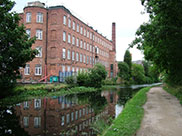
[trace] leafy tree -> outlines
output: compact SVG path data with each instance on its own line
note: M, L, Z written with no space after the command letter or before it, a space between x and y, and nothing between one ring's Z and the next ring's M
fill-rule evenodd
M132 76L135 84L141 84L145 83L145 74L143 66L138 64L133 64L132 67Z
M130 78L129 73L129 67L127 63L123 62L119 62L118 65L119 71L118 76L127 81L129 81Z
M140 26L136 33L136 37L131 46L137 45L139 49L143 51L145 56L145 59L150 61L154 64L156 64L158 70L163 73L166 73L169 82L175 84L182 84L182 52L182 45L181 47L182 39L182 13L182 1L176 0L141 0L143 6L145 6L146 12L150 14L149 15L150 19L148 23L144 23L144 24Z
M149 76L149 69L150 65L149 62L145 61L143 61L143 65L145 73L145 76Z
M30 61L35 57L36 53L36 51L31 49L31 47L34 41L34 39L29 39L27 34L26 33L23 25L19 26L19 22L20 18L17 13L13 12L10 12L13 7L15 3L9 0L4 0L0 2L0 46L0 83L1 93L0 98L1 98L9 94L10 87L11 89L19 76L19 67L24 67L26 63L26 62Z
M129 50L126 50L124 57L124 62L128 64L129 70L129 74L131 75L132 60L131 53L130 54Z
M104 66L101 64L97 64L93 67L95 68L90 69L89 75L90 81L90 86L98 88L101 87L102 81L105 80L106 76L107 78L107 73Z
M77 84L80 86L89 86L90 81L89 74L88 72L79 72L77 78Z

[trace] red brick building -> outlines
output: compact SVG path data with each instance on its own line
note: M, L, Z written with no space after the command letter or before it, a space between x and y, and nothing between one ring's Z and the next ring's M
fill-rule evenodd
M116 41L115 28L115 23L112 24L112 41L100 34L90 26L89 26L73 15L68 9L63 6L56 6L45 8L45 4L38 2L29 2L28 5L24 8L24 12L20 14L21 18L21 23L25 24L27 34L31 37L37 36L35 43L31 48L36 49L40 52L33 61L27 63L26 67L23 69L21 69L22 81L37 81L46 77L48 79L52 76L59 76L59 72L73 72L84 71L88 69L93 67L98 62L103 64L108 72L108 77L114 77L117 73L116 52L115 39Z

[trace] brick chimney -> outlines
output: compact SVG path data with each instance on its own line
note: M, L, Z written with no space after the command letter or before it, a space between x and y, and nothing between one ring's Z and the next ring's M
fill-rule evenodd
M112 24L112 39L113 47L113 51L116 51L116 33L115 26L116 28L115 23L114 21Z

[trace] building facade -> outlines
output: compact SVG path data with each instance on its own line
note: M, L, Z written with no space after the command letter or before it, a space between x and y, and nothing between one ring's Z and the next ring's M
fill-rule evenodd
M115 39L116 41L115 27L115 23L112 24L112 41L100 34L90 26L89 26L73 15L68 9L63 6L56 6L45 8L44 4L37 1L35 2L29 2L28 4L24 9L23 13L20 14L21 19L21 23L25 25L26 29L26 33L31 37L36 36L36 40L32 47L33 49L37 49L39 53L32 61L27 63L25 68L20 69L22 77L22 81L38 81L50 79L51 76L59 76L61 72L72 72L85 71L89 68L91 68L98 62L103 64L108 72L108 77L114 77L117 73L116 52Z

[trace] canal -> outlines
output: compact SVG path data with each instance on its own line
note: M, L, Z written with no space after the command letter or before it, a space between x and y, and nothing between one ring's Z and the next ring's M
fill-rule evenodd
M82 136L80 135L89 136L94 136L98 134L99 130L95 124L102 119L106 124L110 125L108 121L117 117L122 111L124 105L137 91L144 86L131 86L129 87L118 87L114 89L105 90L96 92L88 93L84 93L75 95L61 96L57 96L41 98L37 98L27 101L22 102L11 106L0 106L0 135L5 136L66 136Z

